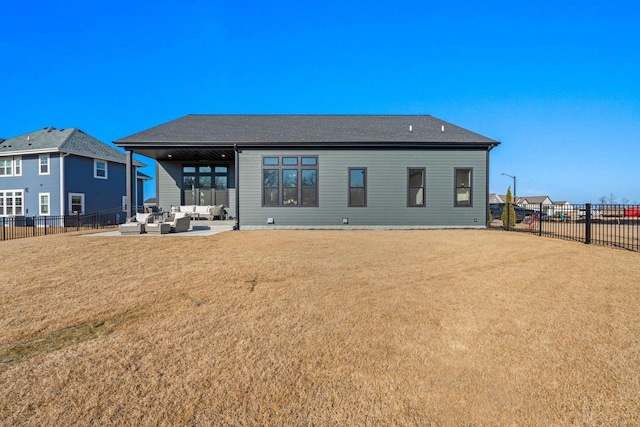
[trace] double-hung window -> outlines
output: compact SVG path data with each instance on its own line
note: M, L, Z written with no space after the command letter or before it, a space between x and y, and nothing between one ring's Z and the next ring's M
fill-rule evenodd
M85 206L85 198L84 193L69 193L69 209L70 213L75 214L83 214Z
M407 207L425 207L425 192L426 170L425 168L407 168Z
M0 193L0 216L5 216L24 215L23 204L23 190L2 190Z
M366 187L367 181L367 168L348 168L349 178L349 184L348 207L367 207L367 201Z
M20 156L15 157L6 157L0 159L0 176L22 176L22 160Z
M50 213L50 193L39 193L39 215L49 215Z
M102 179L106 179L108 178L107 171L108 173L107 167L107 163L106 161L94 159L94 178Z
M43 154L39 156L39 175L49 175L50 173L50 158L49 154Z
M318 206L318 182L317 178L318 172L318 156L264 156L262 163L262 180L263 206Z
M0 160L0 176L12 176L13 174L13 159L11 158L3 158L1 159Z
M454 201L456 207L472 207L472 169L468 168L456 168L454 172L455 174L455 190Z

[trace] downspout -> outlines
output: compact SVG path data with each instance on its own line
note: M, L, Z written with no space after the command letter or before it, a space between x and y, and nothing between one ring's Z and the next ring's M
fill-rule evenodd
M60 153L60 210L60 215L63 216L65 215L65 193L66 195L65 181L64 158L70 155L68 153Z
M486 183L485 187L486 191L485 200L485 213L484 211L485 219L485 224L488 228L490 225L490 221L491 219L489 213L489 184L490 182L489 177L490 173L489 156L490 148L486 152Z
M234 144L235 158L235 217L235 221L234 230L240 230L240 226L239 217L240 213L239 200L239 153L242 151L238 149L237 144Z

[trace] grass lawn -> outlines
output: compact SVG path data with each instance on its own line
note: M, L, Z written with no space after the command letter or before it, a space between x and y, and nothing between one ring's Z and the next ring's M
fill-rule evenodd
M149 425L640 425L640 254L517 233L470 230L435 230L431 231L277 231L231 232L205 237L99 237L68 234L0 242L0 425L134 424Z

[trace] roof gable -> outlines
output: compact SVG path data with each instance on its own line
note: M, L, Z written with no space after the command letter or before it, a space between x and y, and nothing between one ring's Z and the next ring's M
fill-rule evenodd
M424 115L189 115L115 141L118 146L147 146L155 144L196 145L224 145L241 144L245 145L339 144L390 143L476 145L480 147L492 147L499 144L499 142L430 116Z

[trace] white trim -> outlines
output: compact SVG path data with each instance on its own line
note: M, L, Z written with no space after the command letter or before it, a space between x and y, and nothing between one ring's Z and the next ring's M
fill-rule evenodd
M85 212L85 194L83 193L69 193L68 196L68 203L70 210L69 214L74 214L78 212L75 212L71 211L73 205L72 204L72 198L75 196L79 196L82 198L81 201L81 210L80 214L84 214Z
M94 159L94 178L99 179L108 179L108 161L99 159ZM104 176L100 176L97 172L101 169L98 169L98 163L103 163L104 165Z
M45 153L47 154L42 154L38 156L38 174L41 175L50 175L51 167L51 157L49 153ZM47 168L46 172L42 172L42 167L43 165L42 160L46 158L47 160L46 164Z
M3 166L3 169L9 169L7 173L0 175L0 177L5 177L22 176L22 171L23 167L22 156L2 156L0 159L5 162L9 162L8 166ZM15 172L19 169L19 173ZM16 165L19 164L19 167Z
M46 193L38 193L38 211L40 216L47 216L51 215L51 197L49 192L44 192ZM47 197L47 211L46 213L42 211L42 207L43 205L41 202L42 195Z
M0 197L1 201L0 205L2 206L0 213L0 217L19 216L24 216L25 207L24 190L21 189L17 190L8 189L4 190L0 190ZM11 198L12 202L12 212L10 215L6 213L5 209L7 208L7 202L6 204L7 199L5 195L8 191L14 193ZM17 213L15 211L16 206L15 201L18 192L22 201L21 212Z
M13 161L13 168L12 166L14 176L22 176L23 164L22 160L22 156L14 156ZM19 164L19 168L17 166L18 162ZM19 169L19 173L18 170L18 168Z
M59 190L60 198L60 202L59 215L65 215L65 165L64 158L69 154L61 154L59 158L60 159Z

